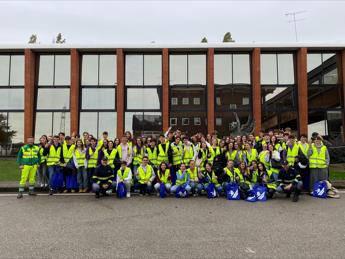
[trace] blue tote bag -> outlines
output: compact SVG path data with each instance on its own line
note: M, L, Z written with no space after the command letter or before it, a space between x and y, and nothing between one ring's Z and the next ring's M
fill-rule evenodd
M319 198L324 198L324 200L327 196L327 183L324 181L319 181L315 183L313 187L313 196Z
M216 198L217 197L217 193L215 189L215 185L213 183L209 183L206 189L207 191L207 195L208 199Z
M188 194L184 186L182 185L181 185L177 187L175 195L176 198L185 198L189 195Z
M126 197L126 192L127 194L125 186L123 182L119 182L121 183L118 183L117 190L117 196L118 198L122 198Z
M257 198L255 190L249 190L248 193L248 198L247 196L246 201L251 202L256 202L257 200Z
M267 189L266 187L262 186L255 186L254 188L255 194L256 192L257 201L265 202L267 199L266 195Z
M239 188L238 184L234 183L230 184L227 184L226 187L226 194L227 200L240 200L240 195Z
M69 189L78 189L79 187L77 180L77 176L74 174L70 175L67 175L66 178L66 188Z
M51 188L55 190L57 190L63 187L64 179L63 174L61 169L56 169L56 170L52 175L51 184Z

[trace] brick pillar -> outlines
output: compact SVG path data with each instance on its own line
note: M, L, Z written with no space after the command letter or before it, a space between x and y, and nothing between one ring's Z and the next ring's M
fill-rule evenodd
M208 133L210 133L214 132L215 128L215 97L214 76L214 48L210 48L208 49L207 58L207 97L208 95L207 102L207 122L208 120L207 128Z
M298 104L298 123L299 135L304 134L308 134L308 90L307 67L307 48L300 48L297 52L297 82Z
M34 52L30 49L25 49L25 71L24 94L24 142L26 143L27 137L34 136L34 132L35 124L34 126L35 119L34 115L35 109L35 86L36 64L36 56Z
M343 98L342 97L343 103L342 102L343 110L343 141L345 138L345 50L342 50L341 53L341 68L340 77L339 77L341 81L342 86Z
M124 60L124 56L123 49L117 49L116 53L117 55L117 78L116 99L117 120L117 136L120 137L123 135L124 131L124 113L125 95L124 90L125 92L124 83L124 76L125 78L124 71L124 65L125 67Z
M169 49L165 48L164 48L162 52L162 116L163 132L167 131L169 127L169 76Z
M262 123L262 116L261 89L260 68L260 55L261 51L260 48L254 48L252 52L251 72L252 78L252 108L253 118L255 121L254 134L257 135L261 129Z
M79 104L80 82L80 57L79 53L77 49L71 49L70 53L71 59L71 76L70 81L71 79L70 92L70 119L71 123L70 127L71 135L73 132L78 133L79 133Z

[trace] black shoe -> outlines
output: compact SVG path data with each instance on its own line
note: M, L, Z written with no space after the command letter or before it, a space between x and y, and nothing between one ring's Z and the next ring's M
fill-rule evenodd
M295 202L297 202L299 199L299 194L295 192L293 196L293 197L292 201Z
M49 191L49 195L53 195L53 190L51 188Z
M286 194L286 198L290 198L291 196L291 192L287 192Z
M32 196L37 196L37 194L33 192L29 192L29 195Z
M95 192L95 198L100 198L100 195L98 191L96 194Z
M17 196L17 199L19 199L23 198L23 195L20 191Z

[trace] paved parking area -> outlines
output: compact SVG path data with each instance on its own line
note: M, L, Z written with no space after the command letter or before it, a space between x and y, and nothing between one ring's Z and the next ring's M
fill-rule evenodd
M107 197L96 200L92 195L56 195L51 197L47 195L32 197L25 196L21 201L12 196L0 195L0 209L1 249L0 258L345 258L345 199L331 200L317 199L304 195L297 204L283 198L277 199L263 203L250 203L242 201L228 201L222 198L209 201L206 197L189 198L182 200L171 198L161 199L155 196L145 197L136 196L122 201L114 197Z

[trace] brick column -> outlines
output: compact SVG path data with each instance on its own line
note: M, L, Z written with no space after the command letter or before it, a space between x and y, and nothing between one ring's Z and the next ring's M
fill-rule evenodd
M117 49L116 53L117 55L117 78L116 99L117 120L117 137L121 137L123 135L124 131L124 113L125 95L124 90L125 92L124 83L125 85L124 79L125 75L124 74L124 56L123 49Z
M207 121L208 121L207 125L208 133L213 133L215 129L215 97L214 76L214 48L210 48L208 49L207 58L207 97L208 95L207 102Z
M34 114L35 110L35 86L36 64L36 56L34 52L30 49L25 49L25 71L24 94L24 142L26 143L27 137L34 136L35 120Z
M262 117L261 88L260 67L260 55L261 51L260 48L254 48L252 52L251 72L252 78L252 106L253 118L255 121L254 134L257 135L261 129L262 125Z
M79 133L79 107L80 79L80 57L79 53L77 49L71 49L70 53L71 59L71 76L70 81L71 79L70 92L70 119L71 123L70 127L71 135L73 132L78 133Z
M342 86L343 98L342 97L343 103L342 102L343 110L343 141L345 138L345 50L342 50L341 53L341 68L340 77L339 77L341 81Z
M298 104L298 122L299 134L308 134L308 91L307 68L307 48L300 48L297 52L297 82Z
M167 131L169 127L169 76L169 49L165 48L164 48L162 52L162 116L163 132Z

